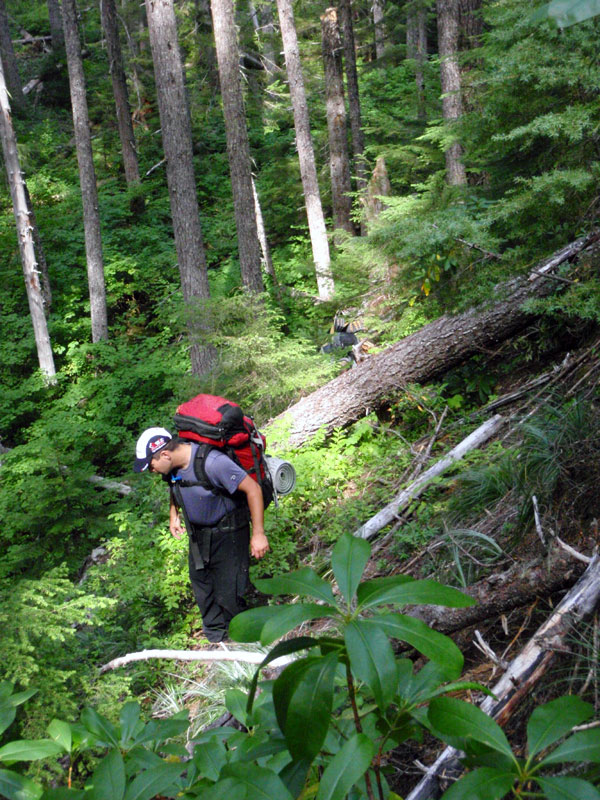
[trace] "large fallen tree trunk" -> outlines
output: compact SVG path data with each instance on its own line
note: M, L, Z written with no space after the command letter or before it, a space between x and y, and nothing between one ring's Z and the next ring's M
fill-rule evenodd
M600 239L600 231L594 231L567 246L539 265L529 276L513 280L498 289L497 294L505 298L489 308L476 308L455 316L444 316L383 351L365 360L298 402L276 418L289 433L288 444L298 447L322 429L329 433L335 428L350 424L379 406L408 383L429 381L482 350L495 346L526 326L533 316L522 308L525 300L550 294L559 282L552 279L553 271L561 264L573 258Z
M506 722L522 698L528 694L535 683L548 669L568 634L580 623L591 616L600 601L600 556L595 556L578 582L564 598L553 613L529 641L501 678L492 689L494 697L486 697L479 707L502 725ZM442 775L456 777L462 769L459 759L459 753L455 748L447 747L405 800L432 800L441 794L439 783Z

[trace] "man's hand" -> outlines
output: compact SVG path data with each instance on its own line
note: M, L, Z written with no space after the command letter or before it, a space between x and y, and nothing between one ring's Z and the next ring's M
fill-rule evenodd
M268 540L264 532L257 531L253 531L250 541L250 551L252 556L258 559L262 558L266 554L269 549L269 545Z
M175 521L170 521L170 531L173 536L177 539L181 539L185 534L185 530L178 519Z

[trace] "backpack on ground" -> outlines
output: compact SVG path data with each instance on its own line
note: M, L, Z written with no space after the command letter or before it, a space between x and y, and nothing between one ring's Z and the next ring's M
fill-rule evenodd
M200 444L193 466L198 483L188 485L199 485L211 491L217 491L207 477L204 466L206 457L213 448L223 452L242 468L261 486L265 509L275 497L271 477L265 458L266 439L258 430L252 418L244 414L239 404L221 397L205 394L201 394L178 406L174 420L174 425L179 437L187 441Z

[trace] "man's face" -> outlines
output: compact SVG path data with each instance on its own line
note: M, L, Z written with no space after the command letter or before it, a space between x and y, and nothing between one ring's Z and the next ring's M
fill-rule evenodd
M158 454L153 457L149 465L149 471L159 473L165 475L171 471L172 467L171 453L169 451L161 450Z

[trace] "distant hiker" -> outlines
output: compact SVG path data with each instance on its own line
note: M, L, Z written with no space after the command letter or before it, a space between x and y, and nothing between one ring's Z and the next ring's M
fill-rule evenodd
M148 471L162 475L170 484L170 531L175 538L182 538L184 531L179 514L181 510L189 532L189 575L195 598L202 616L204 634L211 643L226 640L230 619L245 608L243 596L248 586L249 552L256 558L262 558L270 547L264 531L264 502L261 487L247 472L224 453L212 448L205 453L202 468L211 489L200 484L197 477L196 458L201 445L172 436L166 429L156 427L145 430L137 441L134 472ZM250 537L250 520L252 524L252 533Z

